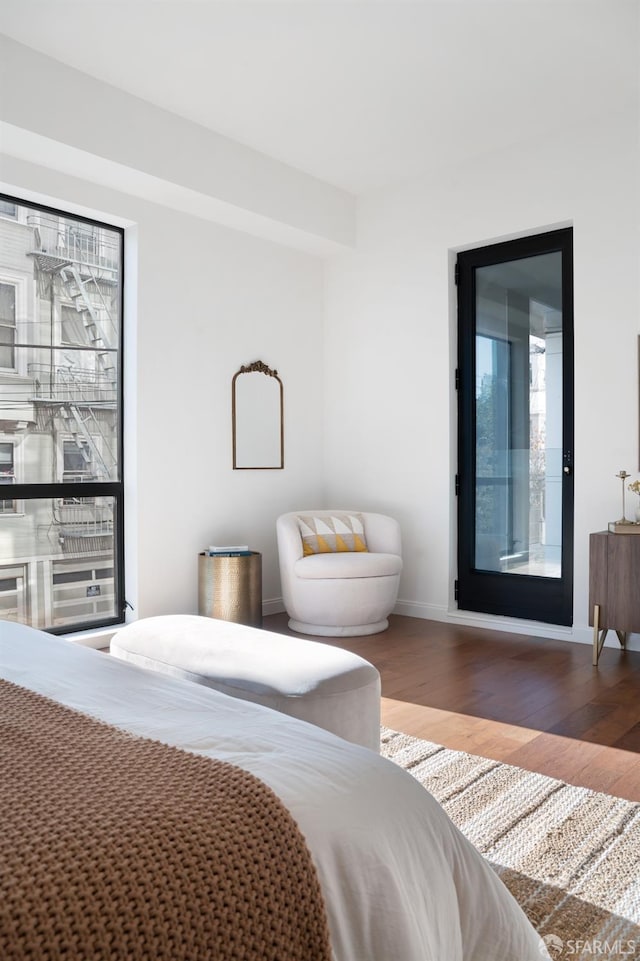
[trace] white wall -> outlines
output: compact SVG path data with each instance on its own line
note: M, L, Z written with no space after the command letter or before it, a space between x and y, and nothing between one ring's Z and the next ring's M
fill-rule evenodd
M440 619L457 619L452 591L456 565L455 549L456 509L452 480L456 469L456 401L453 384L456 344L456 304L452 270L456 250L560 225L574 226L575 318L575 592L573 632L540 627L538 631L588 641L588 533L603 529L620 511L620 482L613 476L622 468L638 474L638 400L637 337L640 330L639 263L638 114L635 109L584 129L567 129L545 143L528 143L443 172L441 176L381 192L360 201L357 251L331 261L327 282L326 381L327 412L326 429L327 496L330 502L388 510L401 518L407 562L400 589L399 611ZM477 621L530 632L531 623L480 616Z
M316 257L213 223L216 217L259 235L324 252L347 247L352 237L353 197L244 152L178 120L93 80L90 87L101 103L100 129L56 123L56 111L67 109L56 90L85 84L83 76L10 41L7 48L16 97L0 100L0 179L11 190L126 224L139 253L128 268L130 419L127 426L129 538L128 594L138 616L196 610L196 552L210 540L245 539L264 554L265 609L276 609L279 594L273 522L281 510L325 504L388 510L402 521L406 560L399 610L422 616L454 619L455 513L452 479L455 469L455 292L451 276L455 250L571 222L575 230L576 424L575 491L575 629L564 634L587 641L588 531L602 529L619 511L619 469L638 469L637 337L640 318L637 87L634 108L582 129L565 129L547 141L524 144L360 200L356 250L333 256L327 268ZM230 383L237 367L258 358L281 372L285 391L285 471L231 471ZM198 145L197 190L193 189L190 151L176 150L168 165L144 143L147 120L158 143ZM488 617L487 622L531 632L535 626ZM189 493L178 497L174 484L182 472ZM134 129L117 125L124 115L137 118ZM220 169L219 148L227 159Z
M138 401L138 529L142 552L139 568L140 615L194 609L195 590L194 559L199 549L209 543L245 543L263 553L263 597L268 601L280 595L275 544L275 519L295 503L315 503L321 496L323 467L316 440L322 429L322 371L307 359L321 352L323 296L322 262L303 254L162 209L152 213L139 228L139 282L137 391ZM240 366L259 359L278 372L284 384L286 470L232 471L231 378ZM185 494L173 493L182 475Z
M138 616L197 611L197 553L210 542L245 542L263 553L263 593L266 610L279 609L280 594L274 524L279 512L321 502L323 466L320 444L323 410L321 365L323 321L323 264L318 258L7 156L2 158L2 178L18 197L37 197L127 225L129 250L127 269L128 344L126 377L129 415L125 430L127 513L127 596ZM285 414L285 471L232 471L231 380L240 366L259 359L279 372L284 384Z
M0 87L12 90L12 97L0 97L0 190L127 227L127 250L125 302L127 319L125 456L127 598L138 616L197 611L197 554L209 542L246 542L263 554L263 595L265 611L281 609L274 522L280 512L323 502L322 430L323 406L322 356L324 277L322 260L314 255L352 244L355 230L355 201L351 195L103 83L0 35ZM278 370L284 385L285 423L285 471L232 471L231 380L238 368L257 359Z

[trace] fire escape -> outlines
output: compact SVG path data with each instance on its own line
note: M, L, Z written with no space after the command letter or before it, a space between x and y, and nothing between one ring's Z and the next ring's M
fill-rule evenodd
M110 297L118 284L118 251L99 228L66 223L63 218L34 215L27 220L33 228L33 256L40 295L72 316L73 337L53 338L47 361L29 364L29 372L35 387L33 399L37 429L53 433L61 442L56 445L62 459L57 472L64 482L104 481L114 479L117 468L115 422L118 387L118 373L115 365L117 334ZM52 503L52 521L64 552L85 553L112 549L113 509L109 498L78 496L55 499Z

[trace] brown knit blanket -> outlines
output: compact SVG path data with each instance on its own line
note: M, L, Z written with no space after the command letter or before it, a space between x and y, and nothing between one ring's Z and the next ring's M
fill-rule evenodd
M262 781L233 765L196 755L121 731L0 679L0 960L9 961L221 961L226 958L247 961L328 961L331 955L326 919L318 879L303 836L285 806Z

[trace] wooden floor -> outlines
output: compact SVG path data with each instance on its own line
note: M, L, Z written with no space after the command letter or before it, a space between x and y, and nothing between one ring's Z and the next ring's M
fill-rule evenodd
M592 651L589 645L466 627L394 615L386 632L362 638L315 638L352 650L374 663L382 677L382 720L388 727L453 748L503 761L575 784L640 802L640 654L604 647L598 668L592 667ZM264 617L264 629L290 634L285 613Z

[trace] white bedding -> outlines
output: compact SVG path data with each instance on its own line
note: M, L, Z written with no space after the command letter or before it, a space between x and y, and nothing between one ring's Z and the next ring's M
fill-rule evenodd
M483 859L457 830L434 799L409 774L369 750L355 746L309 724L195 684L145 671L109 656L31 629L0 620L0 676L134 733L239 765L268 783L289 808L305 836L317 867L326 903L336 961L536 961L547 954L522 911Z

